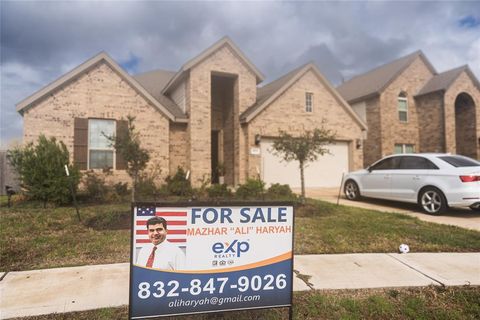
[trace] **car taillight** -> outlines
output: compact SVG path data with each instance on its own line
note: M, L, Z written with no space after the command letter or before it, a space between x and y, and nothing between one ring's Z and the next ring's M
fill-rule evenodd
M461 181L464 182L471 182L480 181L480 176L468 175L464 175L466 176L460 176Z

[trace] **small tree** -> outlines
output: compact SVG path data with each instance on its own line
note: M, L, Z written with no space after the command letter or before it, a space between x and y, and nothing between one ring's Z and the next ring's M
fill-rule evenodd
M132 179L132 202L135 202L135 195L140 173L145 169L150 158L148 150L141 147L139 134L135 129L134 123L135 117L128 115L127 120L128 126L127 130L122 131L121 130L117 136L107 137L111 142L116 151L124 160L127 164L127 168L126 170L128 174Z
M58 143L54 137L47 139L44 135L40 135L36 144L30 143L23 147L18 147L12 150L8 151L7 156L14 169L18 174L27 195L33 199L42 200L45 208L48 201L59 203L67 203L70 199L71 194L70 187L70 178L75 190L78 185L80 178L80 173L78 168L69 164L69 153L64 143L60 141ZM67 164L71 177L67 177L63 167Z
M322 123L322 127L314 129L313 131L306 131L298 137L295 137L281 130L279 132L279 138L275 140L273 144L274 154L281 157L288 162L295 160L299 162L301 185L301 190L302 200L305 199L305 184L304 171L305 165L309 162L316 161L319 155L323 155L330 152L326 146L326 145L332 142L336 135L330 130L324 128Z

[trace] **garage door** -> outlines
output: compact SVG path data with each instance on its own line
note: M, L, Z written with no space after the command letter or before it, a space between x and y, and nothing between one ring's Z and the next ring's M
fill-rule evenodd
M305 187L337 187L340 185L343 172L348 172L349 167L348 142L337 142L328 146L331 154L327 154L320 156L316 162L309 163L305 170ZM298 161L284 162L281 157L275 156L272 151L272 141L262 140L261 145L262 169L262 179L266 182L268 187L272 183L288 184L293 188L297 188L301 187Z

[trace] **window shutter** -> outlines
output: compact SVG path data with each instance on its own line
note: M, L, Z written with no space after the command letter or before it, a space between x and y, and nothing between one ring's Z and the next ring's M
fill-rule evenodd
M88 119L82 118L74 118L74 150L73 152L74 164L76 164L80 170L87 170L88 162Z
M118 120L116 123L116 136L125 135L128 129L128 121L124 120ZM116 151L116 170L123 170L127 169L127 164L123 157L118 153Z

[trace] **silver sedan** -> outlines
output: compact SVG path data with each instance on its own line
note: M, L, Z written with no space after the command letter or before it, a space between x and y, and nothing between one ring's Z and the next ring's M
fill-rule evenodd
M347 198L351 200L359 200L362 196L367 197L414 203L418 203L425 212L435 215L443 213L449 206L456 207L469 207L473 210L480 211L480 162L464 156L447 154L400 154L386 157L378 161L366 169L348 173L344 180L343 189Z

